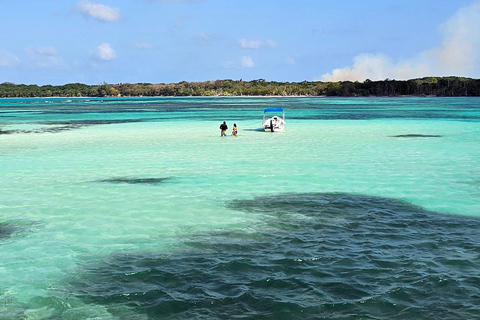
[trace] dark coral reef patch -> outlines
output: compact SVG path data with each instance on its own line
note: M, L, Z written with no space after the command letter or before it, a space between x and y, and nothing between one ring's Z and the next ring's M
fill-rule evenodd
M234 200L226 205L232 210L248 212L258 216L258 224L235 229L191 234L180 239L176 250L168 254L160 252L120 252L98 262L87 264L69 280L69 292L89 303L105 305L109 311L119 317L130 318L140 314L150 319L312 319L336 317L340 318L407 319L471 319L480 317L478 274L480 267L480 222L478 218L438 214L396 199L344 193L289 193L276 195Z

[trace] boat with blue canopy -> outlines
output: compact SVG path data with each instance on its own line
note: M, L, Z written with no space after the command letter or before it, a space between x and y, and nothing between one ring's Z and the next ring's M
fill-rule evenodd
M285 119L285 113L283 108L267 108L264 110L263 121L263 127L266 132L276 132L284 130L286 124ZM281 114L281 116L278 115Z

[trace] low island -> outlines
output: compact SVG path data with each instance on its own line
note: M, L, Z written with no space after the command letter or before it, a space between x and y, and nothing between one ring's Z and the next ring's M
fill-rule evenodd
M230 79L198 82L160 83L156 84L148 83L129 83L109 84L105 82L97 85L90 85L78 83L73 83L62 85L29 85L6 82L0 84L0 98L36 97L122 97L157 96L337 96L342 97L365 96L439 96L443 97L474 96L480 96L480 80L475 78L453 77L428 77L406 80L395 80L387 79L379 81L366 80L362 82L343 81L339 82L322 82L318 81L286 82L267 81L263 79L248 81Z

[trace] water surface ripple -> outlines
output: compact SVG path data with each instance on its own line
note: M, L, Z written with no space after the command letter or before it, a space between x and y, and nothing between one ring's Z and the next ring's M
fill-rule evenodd
M23 319L49 320L58 319L320 319L480 319L480 236L480 98L442 98L420 97L399 98L261 97L141 97L137 98L76 98L0 99L0 316L0 320ZM285 108L287 125L284 132L266 133L261 127L264 108ZM220 137L219 124L238 125L238 137Z
M102 263L86 266L81 275L70 281L71 290L90 303L106 305L112 313L122 315L141 313L152 319L222 319L227 318L250 319L346 319L472 319L480 317L480 277L478 273L480 266L480 219L438 214L399 200L346 193L288 193L245 200L233 200L227 206L232 210L245 211L262 215L262 223L256 231L240 230L193 234L184 240L184 248L167 256L160 253L117 253Z

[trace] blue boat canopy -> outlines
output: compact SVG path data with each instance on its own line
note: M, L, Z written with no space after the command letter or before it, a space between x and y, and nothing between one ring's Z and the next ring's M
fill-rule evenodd
M284 109L282 108L267 108L263 111L266 112L284 112Z

